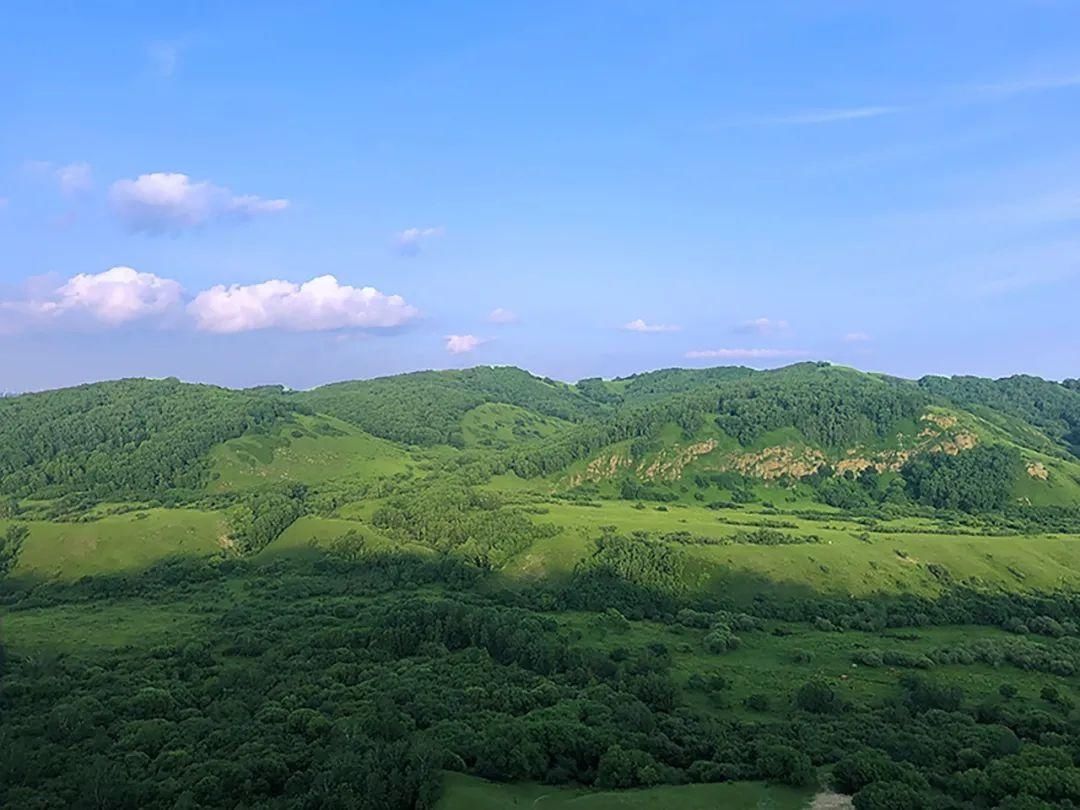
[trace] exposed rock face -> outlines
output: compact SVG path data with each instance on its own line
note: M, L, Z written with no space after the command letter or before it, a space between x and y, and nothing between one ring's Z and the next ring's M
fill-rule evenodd
M766 480L774 480L787 476L799 478L812 474L826 463L826 457L821 451L811 448L795 448L788 446L772 446L755 453L738 454L730 459L730 467L745 475Z
M1049 476L1049 472L1045 466L1040 462L1031 462L1027 464L1026 471L1031 478L1043 481L1047 480Z
M664 453L647 465L643 462L638 466L637 470L642 477L651 480L676 480L680 478L685 467L699 457L712 452L717 446L716 440L710 439L681 448L676 448L672 456L668 458L669 453Z
M838 475L872 469L879 473L899 471L913 455L939 452L954 455L975 447L979 440L976 434L961 427L958 417L947 413L927 412L920 417L921 428L915 436L896 434L897 449L871 450L862 446L847 448L838 460L833 460L820 450L795 444L770 446L754 452L734 452L715 459L708 467L717 470L732 470L763 481L773 481L785 478L798 479L812 474L830 464ZM687 445L666 448L644 460L635 461L627 450L604 453L589 461L584 471L570 476L565 483L572 487L586 482L597 483L614 478L624 471L632 471L644 481L678 481L689 465L716 450L718 443L714 438ZM1041 464L1034 463L1028 467L1029 475L1044 481L1049 473Z

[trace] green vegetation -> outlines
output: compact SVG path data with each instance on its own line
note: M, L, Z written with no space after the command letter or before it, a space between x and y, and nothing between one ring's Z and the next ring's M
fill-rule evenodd
M407 471L411 458L405 451L393 443L375 438L351 425L331 417L297 415L289 420L284 420L266 432L252 433L224 442L211 451L210 489L216 492L237 491L285 481L316 485L331 479L370 480Z
M1025 378L906 381L808 362L766 373L745 369L673 370L567 385L508 368L421 373L294 392L272 385L242 392L164 381L131 380L0 399L0 805L14 807L221 808L694 807L805 807L822 788L853 795L856 808L1076 808L1080 801L1080 458L1076 456L1076 386Z
M276 400L208 386L183 384L176 380L126 380L0 399L0 492L23 497L83 496L90 499L158 498L175 489L197 489L205 482L209 467L207 456L212 447L228 439L262 429L288 410Z
M354 423L373 435L409 444L424 445L447 444L463 448L465 440L462 418L471 410L486 403L500 403L519 406L546 416L575 421L599 414L596 404L565 385L535 377L518 368L479 368L454 372L421 372L367 381L339 383L296 395L297 399L312 409Z
M674 786L618 791L597 791L532 784L500 784L458 774L449 774L446 779L444 795L435 810L504 810L508 808L525 808L542 807L554 810L663 810L670 807L685 810L714 810L718 808L746 808L767 807L776 810L801 810L809 805L810 791L780 786L740 782Z

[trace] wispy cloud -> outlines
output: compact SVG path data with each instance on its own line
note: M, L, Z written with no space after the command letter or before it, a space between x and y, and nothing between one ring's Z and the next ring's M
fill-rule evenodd
M691 359L770 359L807 357L810 353L804 350L763 348L718 348L720 349L693 350L686 352L685 357Z
M772 319L764 317L758 318L746 321L738 325L734 330L739 333L750 333L762 335L769 335L789 331L789 323L785 320Z
M88 191L93 187L92 168L88 163L79 161L66 164L59 164L49 161L32 160L25 163L23 168L31 174L51 180L65 196L73 196Z
M977 85L969 89L973 96L1000 97L1005 97L1080 87L1080 71L1061 75L1036 77Z
M728 126L807 126L835 124L887 117L903 113L943 106L954 106L990 102L1024 95L1080 88L1080 70L1061 74L1038 76L932 90L920 101L907 105L883 104L814 108L748 118L728 122Z
M863 343L870 342L872 339L868 333L861 331L857 331L853 332L849 332L843 336L843 341L849 343Z
M399 252L405 255L415 255L419 253L423 244L432 239L445 236L445 229L442 225L433 227L413 227L402 230L395 234L395 243Z
M164 78L171 78L175 73L179 65L180 56L184 45L176 41L154 41L147 46L147 56L154 71Z
M492 310L489 314L487 319L490 323L502 325L515 323L519 320L517 315L514 311L499 307Z
M175 233L210 223L231 220L245 220L261 215L281 212L290 205L286 199L267 199L254 195L237 195L227 188L205 181L192 181L187 174L156 172L142 175L133 180L127 179L116 181L110 188L109 199L114 212L130 230L151 233Z
M903 112L905 108L897 106L872 105L840 108L814 109L800 111L789 114L763 117L750 122L767 125L819 125L878 118Z
M681 327L677 325L663 324L651 324L640 318L631 321L625 324L621 328L625 331L629 331L641 333L667 333L679 331Z

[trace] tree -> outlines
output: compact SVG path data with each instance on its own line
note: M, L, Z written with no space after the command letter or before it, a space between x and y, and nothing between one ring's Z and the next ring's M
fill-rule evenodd
M854 796L853 803L856 810L923 810L932 804L926 792L903 782L874 782L861 790Z
M841 702L832 687L822 681L809 681L799 688L795 696L795 707L801 710L819 714L837 713L842 707Z
M758 767L762 775L770 780L797 787L812 785L817 781L816 773L807 755L787 745L771 745L763 749L758 758Z
M15 524L8 527L0 543L0 577L6 576L14 567L18 560L24 541L29 535L29 530L25 525Z

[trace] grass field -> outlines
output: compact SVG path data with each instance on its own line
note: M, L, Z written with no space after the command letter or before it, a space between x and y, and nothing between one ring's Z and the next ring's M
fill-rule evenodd
M359 534L363 539L367 550L378 551L393 549L420 554L428 554L432 551L426 547L413 544L403 544L389 539L366 522L348 519L306 516L297 520L276 539L258 553L257 558L263 559L283 554L315 552L329 548L335 540L351 531Z
M164 509L157 508L104 517L87 523L25 522L31 533L23 547L13 575L44 579L75 579L87 575L134 571L173 555L207 555L221 550L220 540L225 530L223 516L218 513L187 509ZM0 532L10 522L0 521Z
M273 482L317 483L332 479L366 480L406 471L413 461L405 450L391 442L372 436L345 422L326 416L297 416L294 421L284 422L269 433L232 439L215 448L211 454L211 491L227 491L247 488Z
M653 533L684 532L709 537L723 537L770 523L794 524L781 530L794 535L818 535L821 543L778 546L734 545L683 545L691 564L686 573L689 588L728 592L742 580L770 582L819 592L852 595L905 592L931 594L939 592L951 581L990 589L1013 590L1052 590L1080 585L1080 538L1069 535L997 536L935 533L926 521L906 520L882 524L872 533L864 526L840 516L819 520L763 514L753 510L713 510L684 504L646 505L643 510L626 501L596 501L587 505L562 502L545 503L535 520L559 526L559 534L536 543L512 561L505 573L530 579L567 573L592 550L591 542L606 525L625 533L639 530Z
M743 809L798 810L809 806L813 796L812 791L746 782L658 787L647 789L612 791L598 791L530 784L498 784L451 772L446 777L444 795L436 806L437 810L504 810L508 808L533 808L545 810L667 810L672 807L681 810L716 810L720 808Z
M199 606L190 602L169 603L152 600L127 600L118 602L95 602L73 605L56 605L30 610L13 611L3 618L2 630L5 643L24 654L76 654L128 647L150 648L157 644L175 643L178 638L198 638L200 627L210 618Z

